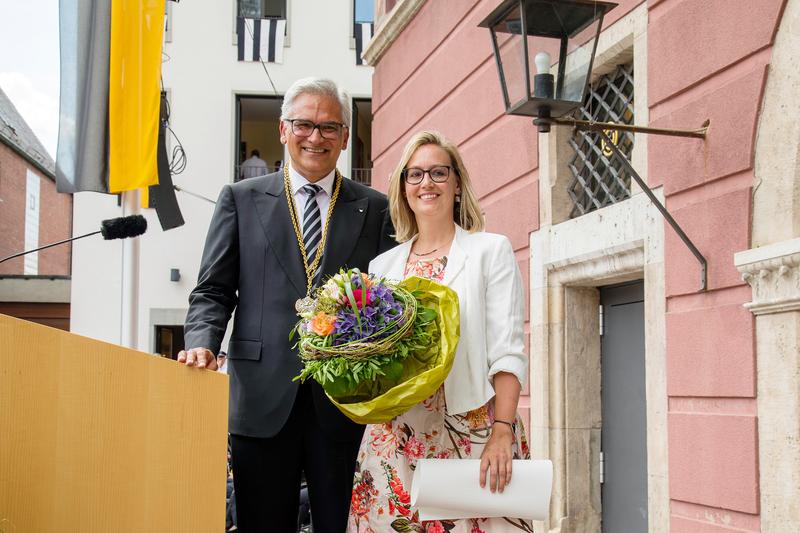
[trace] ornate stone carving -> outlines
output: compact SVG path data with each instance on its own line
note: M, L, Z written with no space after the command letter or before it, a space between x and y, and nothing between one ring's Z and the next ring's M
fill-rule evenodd
M734 261L744 280L752 287L752 301L744 305L756 315L786 312L800 310L800 238L745 251L735 254Z

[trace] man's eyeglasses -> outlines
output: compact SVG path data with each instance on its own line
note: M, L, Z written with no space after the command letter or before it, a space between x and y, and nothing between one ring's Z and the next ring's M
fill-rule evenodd
M413 185L419 184L423 181L425 174L429 175L431 180L436 183L443 183L447 181L449 177L451 168L450 166L436 166L429 169L413 168L404 169L401 174L406 183Z
M336 122L325 122L317 124L309 120L301 119L287 119L284 121L291 124L293 134L299 137L310 137L313 133L314 129L319 129L321 136L327 139L338 139L341 135L343 128L348 127L344 124Z

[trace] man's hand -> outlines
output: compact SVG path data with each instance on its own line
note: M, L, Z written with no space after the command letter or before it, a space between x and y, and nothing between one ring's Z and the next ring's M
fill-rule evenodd
M491 435L481 454L480 473L480 487L485 487L488 478L491 493L498 491L502 493L507 483L511 481L513 453L512 448L514 437L511 427L498 423L493 426Z
M191 349L179 352L177 357L177 361L186 365L187 366L195 366L199 368L205 368L209 370L217 370L216 356L209 350L205 348L193 348Z

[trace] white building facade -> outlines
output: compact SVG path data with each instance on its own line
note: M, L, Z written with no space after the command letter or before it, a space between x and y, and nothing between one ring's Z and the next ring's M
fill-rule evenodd
M162 75L170 109L167 149L170 158L180 143L186 155L185 169L174 177L179 202L186 225L163 232L154 209L141 209L150 227L140 240L137 328L135 348L172 357L182 346L182 327L188 305L188 296L196 281L205 237L216 199L221 187L240 178L239 165L256 149L271 168L286 158L278 137L278 118L282 95L296 79L311 76L330 78L350 94L353 114L349 148L340 156L339 169L344 175L368 182L370 169L372 68L358 63L357 52L371 33L372 0L204 0L178 3L168 1ZM118 344L122 342L123 243L86 238L75 243L73 255L71 332ZM74 236L98 229L99 220L126 215L116 196L83 192L74 196ZM252 59L254 37L260 37L260 60L239 61L243 41L247 59ZM247 38L239 39L240 16L247 16ZM284 28L283 46L275 28ZM259 26L266 28L256 35L251 31Z

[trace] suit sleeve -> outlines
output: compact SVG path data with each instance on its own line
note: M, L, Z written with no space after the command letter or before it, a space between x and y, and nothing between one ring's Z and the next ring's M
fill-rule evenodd
M197 285L189 297L189 307L185 327L185 348L205 347L217 354L224 336L228 322L237 303L237 291L239 279L239 236L235 200L230 185L225 185L220 193L208 232L201 262Z
M497 372L507 372L515 375L523 387L527 377L527 357L524 351L524 296L522 279L511 244L507 238L502 238L493 251L490 270L486 274L487 278L486 309L486 344L490 381Z

